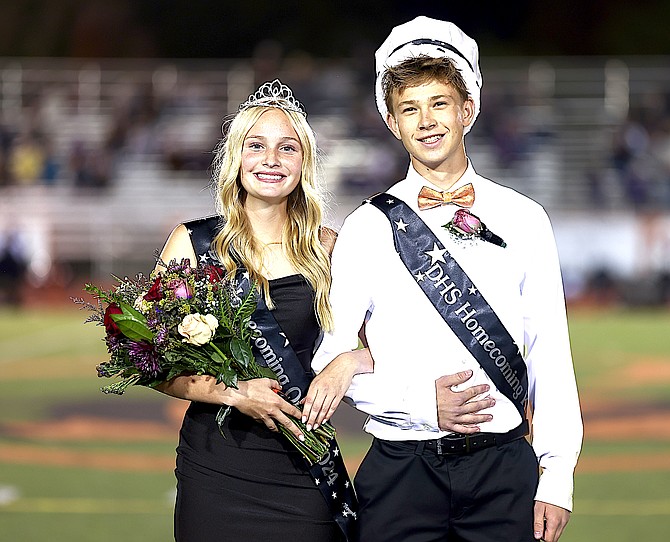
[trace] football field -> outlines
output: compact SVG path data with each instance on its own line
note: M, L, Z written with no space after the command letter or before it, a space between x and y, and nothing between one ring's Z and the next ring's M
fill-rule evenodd
M88 314L73 308L0 309L0 539L4 542L100 542L124 540L161 541L172 540L172 507L174 499L174 450L185 403L146 389L132 388L122 397L101 395L94 365L107 358L100 328L81 324ZM569 311L572 345L585 423L585 443L576 476L575 512L562 540L568 542L666 542L670 528L670 311L590 310L574 308ZM360 429L360 418L345 404L335 419L345 458L353 474L365 452L369 440Z

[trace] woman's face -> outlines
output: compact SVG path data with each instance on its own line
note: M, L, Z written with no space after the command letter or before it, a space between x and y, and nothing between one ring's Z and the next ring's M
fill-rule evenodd
M281 109L273 108L264 112L246 134L242 149L241 174L241 183L247 194L245 205L254 205L259 203L274 204L285 202L290 194L300 182L303 157L303 150L299 138L288 117Z

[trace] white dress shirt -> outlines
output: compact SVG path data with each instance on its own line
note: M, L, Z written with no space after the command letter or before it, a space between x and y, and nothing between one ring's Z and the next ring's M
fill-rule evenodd
M366 336L374 362L374 373L356 375L346 395L356 408L370 415L364 430L383 440L432 440L447 434L438 428L435 380L442 376L472 368L473 376L464 386L487 383L497 404L483 412L492 414L493 420L480 425L482 431L504 433L516 427L522 420L516 408L496 387L460 340L453 334L395 252L391 224L384 214L369 203L356 209L343 223L333 254L331 300L334 317L334 332L325 335L312 364L317 373L339 354L357 348L359 327L367 317ZM428 225L488 301L524 355L528 370L530 402L533 406L532 443L543 471L535 499L572 509L573 473L581 446L582 423L569 343L563 288L555 242L548 216L539 204L519 193L478 175L470 164L452 190L472 182L476 198L471 211L508 244L505 249L482 240L458 240L441 226L450 221L458 207L452 204L419 212L417 198L422 185L438 189L410 167L407 177L386 191L407 203Z

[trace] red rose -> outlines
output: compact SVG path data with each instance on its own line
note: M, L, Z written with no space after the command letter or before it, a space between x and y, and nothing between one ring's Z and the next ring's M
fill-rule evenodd
M209 282L214 283L222 281L224 277L224 272L222 268L215 266L209 265L204 267L204 271L207 276Z
M123 335L121 331L110 315L117 314L122 314L123 311L121 309L118 305L114 303L110 303L105 311L103 324L105 328L108 335L113 336L118 336Z
M147 293L142 297L147 301L154 301L161 300L163 297L160 287L160 277L156 277L155 281Z

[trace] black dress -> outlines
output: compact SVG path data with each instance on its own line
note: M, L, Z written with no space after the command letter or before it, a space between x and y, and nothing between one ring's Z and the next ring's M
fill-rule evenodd
M214 419L219 406L193 402L187 410L180 433L180 441L177 450L177 497L175 509L175 540L179 542L300 540L324 542L341 540L340 530L332 518L325 501L309 474L302 456L291 447L281 434L272 432L263 425L233 409L225 424L225 438L220 434ZM276 307L273 315L291 343L305 370L309 373L313 349L319 333L313 305L313 290L301 275L294 275L270 281L270 291Z

